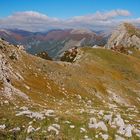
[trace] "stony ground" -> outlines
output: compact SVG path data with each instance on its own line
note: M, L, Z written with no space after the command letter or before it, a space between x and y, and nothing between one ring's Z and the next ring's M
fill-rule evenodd
M123 140L127 139L136 140L140 140L140 86L139 82L140 76L140 61L139 56L140 52L138 50L132 49L133 55L127 55L101 48L84 48L79 51L74 63L58 62L47 61L30 55L16 47L4 41L0 41L0 52L1 56L0 67L0 121L0 140L46 140L91 140L95 139L100 140Z

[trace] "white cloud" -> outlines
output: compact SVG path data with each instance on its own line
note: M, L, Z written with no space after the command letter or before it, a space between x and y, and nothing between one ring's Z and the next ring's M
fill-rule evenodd
M105 12L99 12L99 11L94 14L87 15L85 16L81 16L72 18L72 20L79 21L83 20L82 21L88 20L93 21L95 20L96 21L100 21L101 20L102 21L107 20L121 16L130 16L131 14L129 11L125 10L111 10L113 11Z
M19 12L5 18L0 20L0 27L3 28L17 28L26 30L35 31L47 30L47 28L53 24L54 26L58 21L59 23L59 19L55 18L51 18L46 15L36 12L32 11L27 11L25 12Z
M54 28L92 28L94 29L111 27L117 24L118 22L126 20L130 20L128 19L127 18L132 15L131 14L129 11L125 10L111 10L113 11L103 12L99 12L99 11L93 14L81 16L74 17L70 19L65 20L47 16L47 15L37 12L32 11L18 12L12 15L2 19L0 19L0 28L17 28L25 30L34 31L45 31ZM140 19L133 19L133 21L138 22L140 22Z

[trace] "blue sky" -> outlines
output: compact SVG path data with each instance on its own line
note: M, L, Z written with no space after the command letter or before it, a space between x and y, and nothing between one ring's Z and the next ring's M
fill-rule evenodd
M38 11L38 12L46 14L52 17L63 18L63 19L70 18L70 17L83 15L95 13L97 11L107 11L117 9L125 9L131 12L133 17L137 17L140 16L140 0L0 0L0 17L4 17L12 14L16 12L27 11Z
M107 29L113 28L123 22L129 22L137 25L140 26L140 0L84 0L0 0L0 28L15 28L32 31L44 31L52 29L73 28L83 28L96 30L103 29Z

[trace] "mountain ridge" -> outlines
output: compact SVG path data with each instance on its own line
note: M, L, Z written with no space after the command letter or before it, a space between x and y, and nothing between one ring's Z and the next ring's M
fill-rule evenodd
M107 48L111 48L112 46L112 48L122 46L125 48L133 47L138 48L139 48L140 44L140 29L135 27L134 25L128 23L124 23L122 24L118 27L116 29L112 34L108 41L108 43L106 45Z

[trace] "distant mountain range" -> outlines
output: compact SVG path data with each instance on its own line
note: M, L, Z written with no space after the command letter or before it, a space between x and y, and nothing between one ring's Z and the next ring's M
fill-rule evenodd
M0 37L13 44L21 44L25 46L26 51L32 54L37 54L43 51L47 51L50 57L56 58L60 56L63 52L75 46L79 47L88 46L93 47L91 46L97 45L101 46L105 45L110 35L110 33L107 33L103 31L94 32L94 31L83 29L67 29L61 30L59 29L55 30L51 30L47 32L30 32L22 30L14 29L1 29L0 32Z

